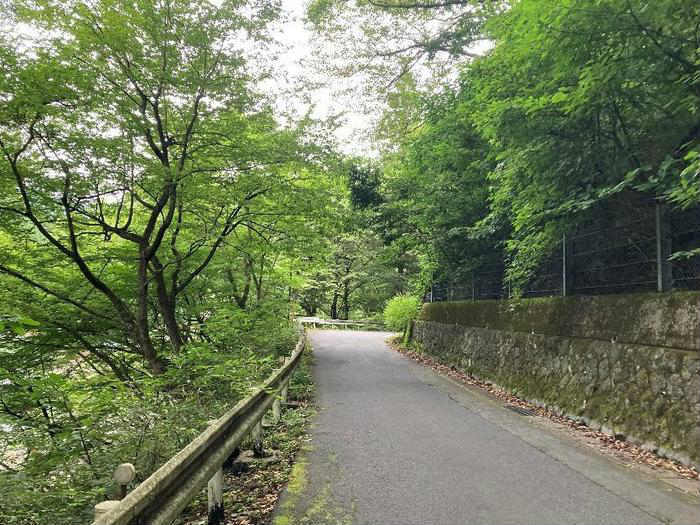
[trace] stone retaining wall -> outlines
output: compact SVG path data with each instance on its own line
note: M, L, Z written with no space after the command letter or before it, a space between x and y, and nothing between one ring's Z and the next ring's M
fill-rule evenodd
M458 303L436 303L425 305L421 317L413 326L413 339L428 353L451 365L511 390L519 396L549 407L610 433L621 434L682 462L699 465L700 458L700 294L667 294L597 297L554 298L531 300Z

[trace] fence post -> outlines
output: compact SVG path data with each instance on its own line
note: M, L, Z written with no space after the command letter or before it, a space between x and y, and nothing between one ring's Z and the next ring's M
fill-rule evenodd
M568 274L568 262L567 237L565 232L562 235L562 296L566 297L568 294L568 284L567 280Z
M664 205L657 200L655 207L656 237L656 247L657 255L656 259L657 275L657 291L662 292L669 291L672 287L672 270L671 265L668 259L671 251L670 242L670 235L666 210Z
M474 301L476 300L476 296L475 279L474 273L472 270L471 275L472 301Z
M222 467L220 467L208 482L207 486L208 508L208 525L219 525L224 522L223 499L223 486L224 480Z

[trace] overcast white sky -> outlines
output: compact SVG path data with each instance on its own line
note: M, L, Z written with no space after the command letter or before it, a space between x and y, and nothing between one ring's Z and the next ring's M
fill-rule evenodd
M284 110L293 110L301 115L313 107L312 117L323 120L340 116L339 126L335 132L335 137L342 152L350 154L374 156L377 152L371 141L371 131L374 124L373 120L358 103L360 99L360 85L353 89L353 80L334 77L325 74L313 63L312 50L315 43L313 32L303 24L307 0L281 0L285 12L284 21L276 27L276 36L287 49L280 55L279 66L274 77L265 86L273 91L286 91L280 102Z
M373 142L372 132L385 106L381 96L372 97L372 91L368 93L362 77L342 78L332 76L323 64L319 65L313 53L314 46L333 45L326 39L319 41L311 29L304 25L305 9L310 0L282 0L284 22L277 24L275 31L277 38L288 49L280 55L279 66L274 77L265 86L272 91L287 91L280 99L281 109L293 109L303 114L309 107L313 107L312 117L323 120L340 115L339 126L334 133L340 152L369 157L377 157L379 147ZM422 64L412 70L419 80L422 73L427 81L438 80L442 82L457 76L457 64L452 57L446 57L443 75L436 77L433 69ZM479 55L486 53L492 44L487 41L480 41L468 50ZM439 19L434 24L443 24Z
M304 22L306 6L310 0L281 0L284 12L282 21L274 24L274 34L279 44L270 49L258 49L258 58L269 64L269 53L278 54L273 70L273 76L260 86L273 97L280 116L284 121L284 115L294 114L299 117L310 111L313 118L323 121L334 118L337 125L333 134L339 150L344 153L372 157L378 155L378 149L372 139L372 131L380 115L383 104L379 96L374 100L368 96L360 79L334 77L318 63L317 57L313 54L314 46L329 45L328 39L321 43ZM0 20L0 29L30 41L35 37L31 28L13 24L10 20ZM210 0L215 5L222 0Z

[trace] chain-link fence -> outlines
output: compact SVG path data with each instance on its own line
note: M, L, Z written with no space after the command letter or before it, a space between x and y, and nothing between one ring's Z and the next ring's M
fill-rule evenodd
M427 302L467 300L474 300L497 299L504 297L503 280L505 269L501 264L500 266L482 267L478 273L474 273L468 284L459 284L435 283L424 299ZM506 295L510 292L506 289Z
M531 279L519 294L526 297L585 295L681 290L700 290L700 209L675 210L648 198L637 197L617 206L609 204L591 213L587 221L579 224L576 230L565 234L539 266ZM499 299L513 296L513 292L505 275L505 265L485 267L475 270L468 282L450 283L434 283L425 297L426 301Z
M700 290L700 253L696 252L700 249L700 210L692 209L672 214L670 219L671 253L679 254L670 263L672 284L675 289Z

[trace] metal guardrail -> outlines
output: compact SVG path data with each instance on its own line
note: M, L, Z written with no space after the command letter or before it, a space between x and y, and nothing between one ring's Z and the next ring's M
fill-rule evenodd
M355 326L358 330L362 328L368 328L376 330L381 330L385 328L383 323L374 321L352 320L329 320L317 318L299 318L298 321L304 326L312 328L327 327L351 328Z
M120 501L106 502L111 504L108 511L94 520L93 525L169 525L194 498L201 491L207 486L210 523L223 522L222 491L222 466L246 436L251 435L256 442L261 440L263 415L272 407L272 420L279 421L282 399L286 400L287 389L292 375L300 360L306 345L305 333L302 333L294 351L282 367L271 375L262 386L214 422L203 432Z

